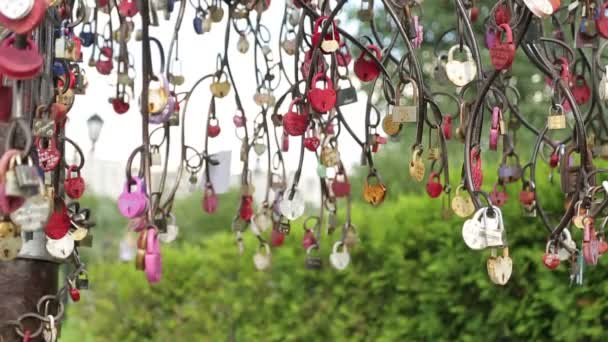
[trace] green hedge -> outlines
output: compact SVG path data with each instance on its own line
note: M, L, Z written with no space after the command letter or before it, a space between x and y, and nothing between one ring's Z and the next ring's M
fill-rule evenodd
M227 231L163 249L164 275L160 285L149 286L143 273L135 271L133 265L115 262L91 265L90 273L93 289L84 294L81 303L70 306L69 317L63 336L65 341L223 341L227 340L246 341L410 341L433 340L493 341L498 340L598 340L606 335L604 328L608 320L607 284L602 281L608 274L604 268L605 260L585 273L585 286L569 288L569 275L566 265L551 273L540 263L546 234L538 219L522 218L516 201L512 200L505 209L506 224L515 271L507 287L492 285L486 274L485 261L489 253L468 250L461 238L462 218L440 219L441 201L406 195L392 200L379 208L355 205L353 219L359 231L360 243L352 253L352 264L345 272L337 272L328 265L329 248L337 235L323 240L324 270L317 272L304 269L304 252L301 246L302 228L294 227L284 246L273 250L273 268L267 273L255 271L251 260L256 244L250 235L246 240L246 255L239 256L232 236ZM554 196L544 196L555 200L550 205L558 205L559 197L557 191ZM580 231L574 236L579 241Z

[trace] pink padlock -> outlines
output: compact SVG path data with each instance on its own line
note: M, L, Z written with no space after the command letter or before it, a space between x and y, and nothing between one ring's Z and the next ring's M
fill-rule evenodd
M492 119L490 131L489 142L489 149L492 150L497 150L498 143L500 132L500 122L501 112L500 108L495 106L493 109L492 115Z
M211 214L215 213L218 207L218 199L216 194L215 193L212 183L208 182L207 182L205 186L205 187L202 204L203 209L206 213Z
M147 234L147 241L145 257L145 272L149 283L153 284L160 282L162 274L162 257L161 257L159 240L157 234L157 229L154 227L149 227Z
M244 127L245 123L245 118L243 114L240 110L237 110L237 111L233 117L233 122L236 128Z
M118 199L118 206L119 210L124 217L133 218L143 215L148 206L148 197L147 197L145 181L139 177L132 177L131 179L126 181L122 192ZM135 185L135 190L131 190L132 185Z

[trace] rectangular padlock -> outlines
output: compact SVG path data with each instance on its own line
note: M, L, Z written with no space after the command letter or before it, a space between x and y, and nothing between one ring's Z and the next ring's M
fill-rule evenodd
M14 169L10 169L6 172L5 177L5 193L7 196L24 197L25 194L20 187L17 181L17 178Z
M18 158L17 163L15 167L15 174L18 185L22 193L23 193L28 197L36 195L39 193L41 180L37 167L33 165L32 160L28 158L28 164L22 164L20 158Z
M393 107L392 116L394 122L401 123L412 123L417 121L417 106L407 106L399 105Z
M564 114L555 114L557 115L552 115L548 116L548 129L553 130L561 129L565 129L566 127L566 118Z
M336 104L337 106L341 106L350 104L354 103L358 101L356 89L353 87L348 87L346 88L338 89L337 94L337 99Z

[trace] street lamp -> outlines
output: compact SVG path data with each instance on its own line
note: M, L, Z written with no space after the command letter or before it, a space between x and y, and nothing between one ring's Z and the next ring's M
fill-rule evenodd
M88 134L90 139L92 143L91 152L93 152L95 147L95 144L99 138L102 127L103 127L104 121L98 114L94 114L87 120L88 130Z

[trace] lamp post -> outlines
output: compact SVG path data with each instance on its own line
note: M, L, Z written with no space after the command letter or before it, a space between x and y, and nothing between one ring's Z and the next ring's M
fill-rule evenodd
M89 139L90 139L92 144L91 151L92 152L94 152L95 146L96 143L99 138L101 130L104 124L104 120L97 114L93 114L87 121Z

